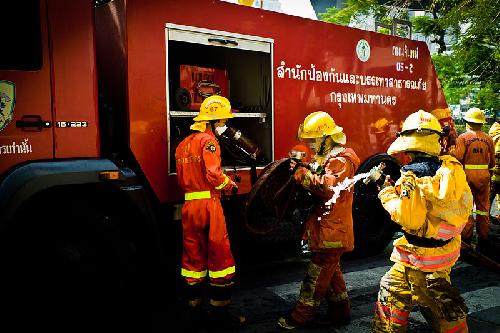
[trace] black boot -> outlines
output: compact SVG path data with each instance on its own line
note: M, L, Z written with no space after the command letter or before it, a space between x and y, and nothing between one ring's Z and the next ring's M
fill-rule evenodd
M240 314L235 314L230 312L229 306L210 306L208 313L208 327L215 330L232 330L242 328L247 325L246 317Z
M206 311L203 307L201 303L197 304L188 304L187 308L187 312L186 323L184 327L186 330L186 332L192 332L198 330L207 326L207 320L208 316Z
M351 318L351 307L349 299L345 299L335 302L329 302L328 307L327 316L330 321L331 325L340 326L345 326L350 322Z

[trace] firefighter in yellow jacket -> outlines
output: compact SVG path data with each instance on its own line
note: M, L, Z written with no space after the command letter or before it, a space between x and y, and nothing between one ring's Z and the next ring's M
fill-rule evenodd
M499 197L500 189L500 122L496 122L491 126L488 134L492 137L494 143L495 159L495 165L493 169L493 174L491 179L490 202L491 203L496 196L497 202L497 210L500 210L500 195ZM493 222L500 225L499 216L494 216Z
M328 306L327 318L324 323L335 324L346 324L350 319L350 306L345 283L340 267L340 260L343 253L353 250L354 245L352 211L353 191L342 191L335 203L329 204L333 194L332 187L340 183L345 179L353 177L360 162L355 152L350 148L342 147L346 142L346 137L343 132L343 128L337 125L329 114L319 110L307 116L299 129L299 137L310 144L314 153L314 163L306 167L297 164L292 160L290 165L295 181L317 197L319 203L313 210L306 222L304 236L311 252L311 257L306 276L302 284L299 297L294 308L291 313L284 317L279 318L278 325L284 329L292 329L309 324L316 318L317 311L321 302L326 299Z
M460 254L462 229L465 225L472 206L472 195L462 165L453 157L449 155L439 156L441 150L440 137L442 129L436 118L430 113L421 110L408 116L404 122L402 131L388 149L388 154L406 152L412 160L401 168L401 176L393 186L388 176L379 194L382 205L390 213L391 219L402 227L403 236L395 241L391 259L395 263L381 280L375 311L372 332L388 333L393 332L406 332L409 316L413 306L417 304L428 323L438 332L468 332L466 318L468 309L458 291L452 287L449 274Z

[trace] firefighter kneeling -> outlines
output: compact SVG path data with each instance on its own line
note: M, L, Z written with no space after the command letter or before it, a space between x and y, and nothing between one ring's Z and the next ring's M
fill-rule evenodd
M390 213L392 220L401 226L404 235L395 241L391 259L395 263L381 280L372 328L372 332L405 332L413 304L418 305L424 317L437 332L468 332L466 319L468 310L458 291L451 286L449 273L460 255L461 241L461 231L467 222L469 213L472 208L472 196L462 165L453 157L449 155L439 156L441 148L440 143L441 126L436 118L429 113L420 110L407 117L399 136L388 149L388 155L403 152L411 156L411 162L401 168L401 177L393 186L389 176L385 181L379 194L379 198L384 208Z

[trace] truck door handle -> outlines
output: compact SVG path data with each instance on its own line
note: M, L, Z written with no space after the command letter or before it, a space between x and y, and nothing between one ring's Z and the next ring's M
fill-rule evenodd
M16 122L16 126L17 128L21 128L28 131L40 131L44 128L50 128L51 126L51 122L46 120L42 120L41 116L37 115L24 115L26 116L22 116L21 120L17 120Z
M225 45L230 44L234 46L236 46L239 44L235 41L227 39L210 38L209 37L208 42L213 42Z

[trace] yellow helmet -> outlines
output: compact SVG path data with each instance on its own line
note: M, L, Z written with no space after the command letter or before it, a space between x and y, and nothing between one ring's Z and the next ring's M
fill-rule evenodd
M429 154L429 155L438 156L441 151L441 146L439 140L442 130L438 120L430 113L420 110L409 115L405 120L402 127L402 131L398 134L398 138L389 146L387 153L391 155L401 152L406 152L417 151Z
M416 132L427 131L434 132L441 135L442 130L441 126L437 118L430 113L420 110L418 111L413 113L408 116L403 123L402 130L400 134L406 134L410 132Z
M486 121L485 115L483 111L478 108L474 107L475 108L471 108L465 113L464 118L464 120L471 123L484 124Z
M233 118L234 116L231 111L231 107L230 103L228 99L222 96L217 95L213 95L204 99L200 107L199 114L192 120L197 121L206 121L224 119Z
M452 118L450 111L448 108L444 108L444 109L439 108L431 111L432 114L439 120L446 118Z
M340 133L343 131L343 128L335 124L333 118L327 113L323 111L318 111L310 114L305 118L304 122L300 125L298 135L301 138L319 138L328 136Z

